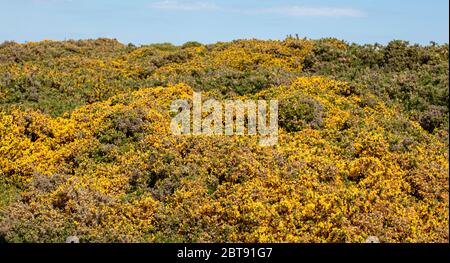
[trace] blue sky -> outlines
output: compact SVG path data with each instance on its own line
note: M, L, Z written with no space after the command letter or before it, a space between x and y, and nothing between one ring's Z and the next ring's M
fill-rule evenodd
M123 43L143 44L147 43L168 42L179 44L192 40L208 43L244 38L275 39L283 39L289 34L315 39L325 37L336 37L350 42L363 43L385 43L394 39L408 40L412 43L427 44L431 41L449 43L449 0L317 0L313 1L269 0L151 0L20 0L11 1L0 0L0 42L11 40L18 42L35 41L46 39L58 40L71 39L82 39L102 37L116 38Z

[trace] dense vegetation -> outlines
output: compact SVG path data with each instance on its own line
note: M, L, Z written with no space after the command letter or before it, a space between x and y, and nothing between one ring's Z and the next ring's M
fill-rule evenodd
M377 236L383 242L447 242L449 237L448 160L448 69L448 44L421 46L395 40L386 45L356 45L333 39L309 40L289 37L282 41L240 40L209 45L192 42L180 46L156 44L137 47L108 39L57 42L51 41L21 44L6 42L0 45L0 239L9 242L61 242L72 234L86 242L363 242L367 236ZM219 99L279 99L279 143L272 147L260 147L256 136L173 136L170 131L170 104L175 99L191 97L194 90L203 91L203 96Z

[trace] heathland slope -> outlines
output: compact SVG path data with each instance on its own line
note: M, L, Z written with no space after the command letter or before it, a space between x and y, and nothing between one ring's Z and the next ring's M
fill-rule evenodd
M84 242L360 242L375 234L382 242L448 242L448 45L417 46L401 41L392 41L387 46L350 44L334 39L312 40L289 38L282 41L242 40L208 45L192 42L179 46L156 44L137 47L108 39L57 42L51 41L21 44L6 42L0 47L0 238L10 242L60 242L75 234ZM170 130L170 103L177 99L191 99L194 91L202 91L204 98L227 99L277 99L279 103L279 136L277 146L261 147L256 136L174 136Z

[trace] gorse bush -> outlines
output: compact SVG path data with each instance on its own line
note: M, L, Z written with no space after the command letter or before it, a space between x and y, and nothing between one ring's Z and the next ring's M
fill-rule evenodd
M335 39L312 40L288 38L283 41L240 40L209 45L191 42L178 46L165 43L141 46L125 45L109 39L58 42L54 41L21 44L5 42L0 49L0 239L9 242L63 242L68 236L75 235L83 242L362 242L369 236L376 236L383 242L448 242L448 45L419 46L396 40L385 46L349 44ZM177 99L192 99L193 91L202 91L204 97L220 99L279 99L279 136L277 146L261 147L256 136L174 136L170 129L170 104Z

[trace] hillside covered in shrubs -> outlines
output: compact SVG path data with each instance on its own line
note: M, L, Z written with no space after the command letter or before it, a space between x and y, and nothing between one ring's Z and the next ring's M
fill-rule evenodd
M0 242L64 242L68 236L76 235L83 242L363 242L369 236L377 236L381 242L449 242L448 140L449 56L448 44L412 45L403 41L393 41L385 45L357 45L334 39L311 40L289 37L282 41L244 40L206 45L191 41L183 45L159 44L136 46L109 39L70 41L46 41L22 44L7 42L0 45ZM261 147L256 136L224 136L172 135L170 104L177 99L191 99L194 91L201 91L204 98L227 99L277 99L279 103L279 136L277 146Z

